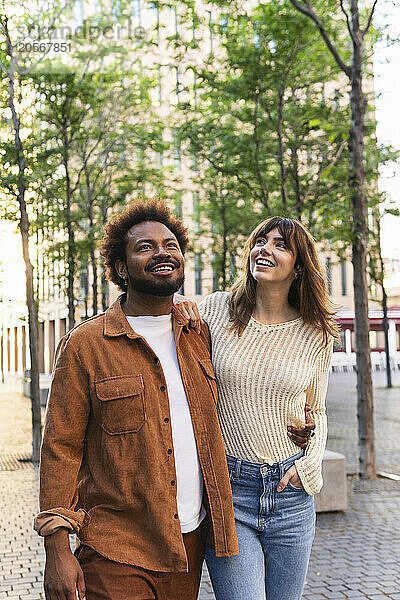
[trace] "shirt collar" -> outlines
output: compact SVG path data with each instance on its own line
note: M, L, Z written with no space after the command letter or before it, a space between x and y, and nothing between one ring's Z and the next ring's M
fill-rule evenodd
M116 337L125 335L133 339L139 337L139 336L130 326L122 309L121 303L123 302L126 296L125 294L121 294L105 312L104 325L104 335L107 337ZM177 312L174 305L172 311L172 316L174 331L175 333L175 325L179 329L184 329L188 330L188 320Z

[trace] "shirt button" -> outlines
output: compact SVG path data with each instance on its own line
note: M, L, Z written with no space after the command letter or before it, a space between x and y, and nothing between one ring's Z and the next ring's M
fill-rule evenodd
M171 486L174 486L175 484L175 480L172 480L171 482Z
M178 519L178 514L174 514L174 519Z
M167 452L170 456L172 453L172 449L168 449Z
M165 419L164 417L164 422L167 423L169 422L169 418L167 416Z
M166 388L163 384L160 388L161 391L165 391Z

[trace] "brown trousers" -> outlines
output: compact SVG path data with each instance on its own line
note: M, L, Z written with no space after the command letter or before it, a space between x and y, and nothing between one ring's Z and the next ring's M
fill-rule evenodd
M83 572L86 586L86 600L196 600L198 595L204 557L206 533L205 520L195 531L183 535L189 566L189 572L167 573L153 571L130 565L114 562L102 556L88 546L81 546L76 553Z

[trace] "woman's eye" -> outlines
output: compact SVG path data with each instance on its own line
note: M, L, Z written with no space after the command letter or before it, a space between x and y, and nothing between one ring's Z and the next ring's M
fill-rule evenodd
M261 238L257 240L256 241L256 245L264 245L266 242L266 240L262 238Z

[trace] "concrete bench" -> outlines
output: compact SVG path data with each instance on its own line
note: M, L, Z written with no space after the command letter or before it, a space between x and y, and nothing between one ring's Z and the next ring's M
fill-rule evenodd
M316 508L317 513L323 512L344 511L347 509L347 492L346 465L345 456L339 453L328 450L325 450L322 466L322 472L324 483L323 487L320 493L315 496Z

